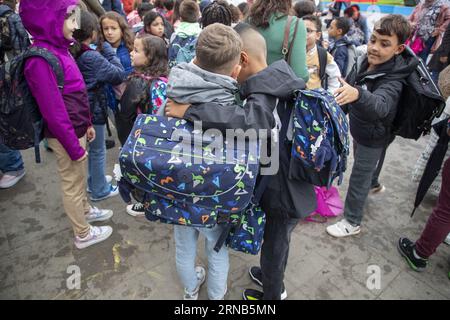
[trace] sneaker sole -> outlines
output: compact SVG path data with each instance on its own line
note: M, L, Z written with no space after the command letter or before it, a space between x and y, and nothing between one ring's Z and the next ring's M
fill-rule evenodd
M145 216L145 212L139 213L137 214L132 211L129 211L127 207L126 211L128 214L134 217L136 217Z
M25 176L26 172L24 172L24 173L16 177L16 180L13 182L11 182L7 184L0 186L0 189L7 189L13 187L15 185Z
M248 271L251 278L255 283L262 287L263 285L261 281L255 277L253 275L251 271L252 267L250 267Z
M75 243L75 246L79 249L83 249L98 243L103 241L109 238L111 235L113 231L112 227L109 232L101 238L98 238L94 241L87 243L89 242L79 244Z
M414 265L407 255L405 254L401 248L401 247L398 242L397 244L397 248L400 254L404 257L411 269L412 269L417 272L422 272L426 269L425 268L421 268Z
M87 219L85 220L89 223L94 222L99 222L109 220L113 215L113 214L112 210L109 214L98 218L93 219L89 220L91 219Z

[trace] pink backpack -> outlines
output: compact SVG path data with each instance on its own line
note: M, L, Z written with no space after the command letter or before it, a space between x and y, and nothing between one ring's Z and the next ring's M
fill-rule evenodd
M335 217L343 213L344 209L344 204L340 197L339 193L337 188L332 186L328 191L325 187L315 187L315 190L317 202L317 207L316 211L306 218L306 221L317 222L322 223L326 222L328 217Z

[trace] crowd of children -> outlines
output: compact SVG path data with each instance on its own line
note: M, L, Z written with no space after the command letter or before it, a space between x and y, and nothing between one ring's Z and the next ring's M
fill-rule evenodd
M0 6L0 14L11 11L19 35L11 50L0 52L0 57L8 62L28 47L32 37L32 46L46 49L59 60L64 76L64 86L59 88L55 73L47 62L37 57L27 58L23 73L45 123L44 134L56 158L65 211L73 227L76 247L82 249L107 239L114 232L110 226L92 226L91 222L106 221L113 216L112 210L100 209L89 204L88 198L94 202L117 196L120 191L106 171L106 133L115 128L121 146L125 144L138 114L160 115L202 122L204 129L254 129L271 131L280 127L279 117L290 116L295 90L322 88L330 92L349 117L354 157L342 220L327 227L326 232L335 238L360 234L366 199L377 183L387 146L394 140L391 129L405 80L414 71L416 58L404 58L405 44L411 36L411 25L404 16L388 15L375 24L373 32L369 35L365 20L352 5L346 11L346 17L335 16L328 25L329 45L322 39L323 24L310 0L299 1L293 6L292 0L258 0L235 7L224 0L206 1L185 0L143 1L101 1L102 7L95 1L81 1L84 9L80 10L77 0L21 0L20 15L14 13L16 1L4 1ZM262 196L261 205L267 216L259 266L249 267L250 277L263 291L248 289L243 292L244 300L286 299L284 275L288 260L291 235L298 222L316 210L316 197L313 184L289 177L291 140L285 130L279 148L279 168ZM213 229L174 225L177 271L184 288L184 300L196 300L201 286L207 277L208 297L213 300L224 299L227 292L229 261L227 246L215 252L214 247L225 226L218 224ZM438 204L423 235L416 244L402 237L397 246L414 270L424 270L427 259L450 232L449 159L442 172L442 187ZM0 188L10 188L26 174L20 152L0 144L0 168L4 173L0 183ZM195 266L199 234L204 236L208 267ZM133 216L144 216L144 203L127 203L126 212ZM358 44L350 37L353 26L360 23L364 31ZM355 45L366 44L368 52L358 55Z

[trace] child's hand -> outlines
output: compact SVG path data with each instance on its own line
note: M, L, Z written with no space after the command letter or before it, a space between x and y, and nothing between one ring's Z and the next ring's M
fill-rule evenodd
M359 91L355 88L346 83L344 79L340 78L339 77L339 82L340 80L342 86L335 91L334 94L336 101L340 106L357 101L359 98Z
M88 128L86 133L88 142L90 143L91 142L94 140L95 140L96 135L94 127L92 127L92 126Z
M169 117L182 118L183 118L186 111L190 106L190 104L179 104L170 99L168 99L165 108L165 116Z

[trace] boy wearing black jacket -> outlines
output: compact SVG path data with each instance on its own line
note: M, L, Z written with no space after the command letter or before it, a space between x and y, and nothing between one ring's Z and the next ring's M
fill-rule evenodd
M241 83L240 93L241 99L246 101L243 107L238 105L232 106L222 106L211 103L186 106L176 105L170 102L166 105L166 115L171 116L181 117L191 121L202 121L203 129L214 128L222 130L227 129L262 129L271 130L275 125L279 127L280 121L275 119L273 114L275 107L280 118L287 112L291 111L293 104L295 90L305 88L305 82L297 77L287 63L282 60L267 66L265 41L258 32L242 23L236 30L240 35L244 44L244 49L241 56L241 71L237 80ZM243 294L245 300L279 300L287 296L283 281L289 253L289 247L291 234L300 219L306 217L316 209L316 203L313 185L302 181L288 179L290 153L292 142L280 136L278 140L280 145L279 158L270 159L279 163L279 169L273 174L261 200L261 205L266 214L266 223L260 261L261 267L251 267L249 271L252 279L259 285L263 286L263 292L251 289L246 289Z
M397 111L397 107L406 78L412 73L418 63L417 58L408 58L402 54L405 48L404 44L410 33L410 27L408 22L402 15L388 15L375 24L373 33L368 44L367 55L360 57L352 71L347 78L348 83L341 79L342 86L335 93L337 103L349 111L350 129L354 142L354 161L345 203L344 219L327 227L326 232L335 237L344 237L359 234L361 230L360 226L363 215L364 205L370 189L373 175L383 150L387 145L392 137L391 127Z

